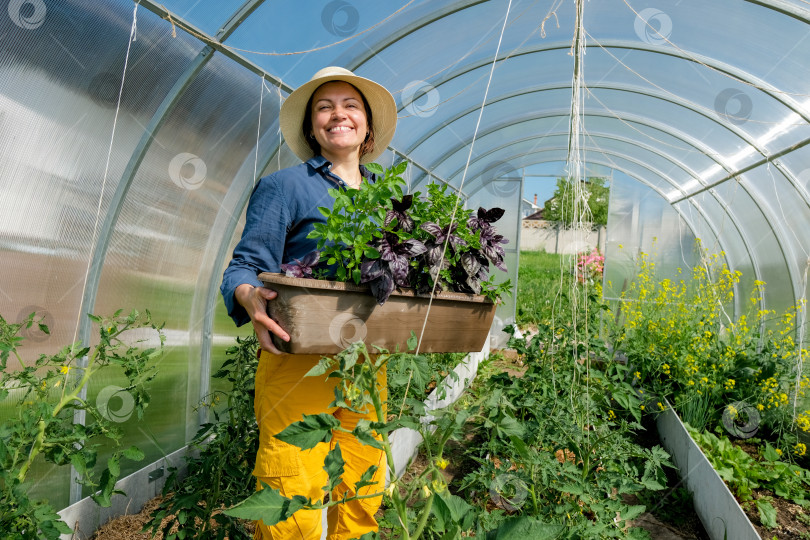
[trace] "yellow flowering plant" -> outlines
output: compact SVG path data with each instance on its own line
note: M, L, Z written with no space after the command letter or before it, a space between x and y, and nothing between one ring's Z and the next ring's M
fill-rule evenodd
M741 285L741 272L730 270L722 260L724 253L708 254L698 241L699 262L688 277L678 268L676 277L659 279L655 262L650 255L641 252L638 258L638 274L623 295L620 315L612 331L611 340L615 349L626 355L629 368L635 373L633 382L642 401L655 404L659 396L668 397L684 420L697 429L719 423L728 405L739 403L748 404L731 419L741 424L756 423L758 429L768 431L777 445L786 450L796 444L799 431L810 431L810 411L807 406L808 376L796 377L799 354L806 354L795 339L797 317L805 307L802 301L778 317L775 311L761 308L765 283L756 280L746 301L737 302L742 311L734 314L735 297ZM799 406L794 416L794 399Z

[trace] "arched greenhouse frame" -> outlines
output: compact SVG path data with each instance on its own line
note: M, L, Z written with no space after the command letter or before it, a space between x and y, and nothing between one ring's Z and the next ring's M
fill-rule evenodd
M762 440L756 463L782 463L799 484L776 494L767 480L747 499L722 475L743 510L734 520L705 501L720 496L686 480L707 538L748 538L755 530L787 538L810 537L810 516L798 532L771 515L770 497L779 495L807 515L810 404L805 354L810 228L810 3L804 0L542 0L434 0L289 2L257 0L10 0L0 14L0 223L3 386L0 390L0 462L16 452L44 454L0 482L7 487L18 478L32 500L44 500L84 539L115 515L133 512L159 493L173 466L182 465L201 426L218 419L229 384L217 378L237 337L250 336L250 325L237 328L224 308L219 285L245 225L245 211L258 179L301 162L280 135L279 112L286 97L324 66L341 66L387 87L396 100L398 123L392 142L376 161L383 169L401 166L404 191L425 193L431 183L444 186L464 210L499 207L505 272L493 271L496 284L510 281L479 349L454 359L423 415L457 400L456 409L475 402L465 387L493 366L491 354L519 357L520 369L567 350L554 337L571 333L572 388L558 388L559 400L591 395L592 370L617 380L604 394L604 415L625 410L625 421L655 430L685 479L685 457L672 450L684 404L676 389L695 398L706 370L706 395L714 395L706 431L720 441ZM105 442L91 464L36 439L39 401L55 404L80 381L95 347L118 332L133 308L159 326L127 330L125 344L134 350L159 349L147 408L122 364L95 371L74 397L97 411L71 410L70 424L93 427L97 413L122 434L117 447ZM424 538L509 530L545 526L550 538L565 538L574 521L531 514L522 504L464 502L501 516L488 524L452 513L457 529L426 516ZM83 470L102 467L117 449L135 445L142 459L116 462L125 495L111 495L111 509L99 509L81 480ZM537 250L555 253L547 306L521 288ZM397 479L417 454L419 437L405 430L395 435ZM604 226L594 225L588 190L605 185ZM564 446L523 446L501 433L503 444L552 456ZM612 530L592 537L633 537L619 512ZM706 315L689 339L671 334L705 310ZM706 347L703 360L679 349L699 342ZM30 529L0 532L3 538L36 538ZM31 442L21 443L14 430L27 422ZM48 372L40 356L68 362ZM74 342L91 352L58 356ZM557 203L563 206L560 220L543 220ZM596 432L595 421L578 419L571 424ZM675 321L675 304L687 306Z

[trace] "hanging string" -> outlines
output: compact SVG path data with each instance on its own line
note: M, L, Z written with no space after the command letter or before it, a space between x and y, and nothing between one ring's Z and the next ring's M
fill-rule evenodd
M257 124L257 133L255 151L254 167L253 182L254 189L256 184L258 173L257 167L258 165L258 161L260 137L261 129L261 120L263 104L263 98L265 86L265 80L263 75L260 82L260 103L258 119Z
M489 88L490 88L494 71L511 7L512 0L509 1L495 54L491 66L489 77L480 108L477 122L473 134L467 159L460 184L457 190L456 200L448 229L450 232L455 222L455 217L459 206L463 187L467 173L484 108L487 100ZM425 316L414 354L418 355L421 347L422 341L436 291L436 287L439 281L439 274L437 270L431 291ZM445 258L451 234L448 234L445 240L441 257L437 268L441 269L443 262ZM405 406L413 373L411 373L407 382L402 405L400 409L399 416L401 416Z
M797 359L795 388L793 394L793 424L797 422L798 408L798 397L800 392L803 373L803 356L807 317L807 299L808 269L810 269L810 258L808 258L804 270L802 282L802 296L797 305L799 326L798 333L798 344L799 354Z
M477 136L492 80L509 14L511 7L511 0L509 0L501 32L496 50L491 67L489 77L480 108L476 124L470 145L467 159L457 193L456 199L449 226L448 226L451 231L455 221L455 217L460 204L461 195L470 163L475 141ZM418 355L424 333L435 293L439 281L437 273L434 281L425 317L420 334L416 352L414 353ZM449 243L450 233L445 240L440 261L444 261ZM442 262L439 262L440 269Z
M570 225L574 231L575 245L584 245L585 222L592 222L588 202L588 195L585 188L584 161L582 142L584 131L584 102L583 98L584 76L584 58L586 51L584 23L584 0L576 0L576 22L574 38L570 54L574 57L574 66L571 85L572 89L567 164L568 181L565 185L571 190L572 210ZM570 290L572 328L574 336L579 335L578 319L579 307L579 288L581 282L587 297L588 281L579 265L575 254L571 261L574 276ZM590 372L590 356L587 338L585 340L585 355L586 369L585 392L589 396ZM579 356L578 339L575 337L572 348L572 357L576 362ZM588 330L588 302L583 303L586 337ZM574 407L575 393L573 387L577 382L572 379L569 397ZM585 425L590 425L589 417L590 411L586 409ZM563 204L563 222L570 223L565 218L565 204ZM586 430L586 439L589 440L590 430ZM563 203L569 199L563 197Z
M125 58L122 75L113 122L112 128L100 194L98 200L91 245L95 246L98 240L97 237L102 205L107 181L118 119L120 111L122 96L131 49L131 44L136 41L137 35L137 10L140 2L136 2L133 8L133 18ZM92 260L89 258L87 267L84 278L83 289L83 297L86 291ZM82 317L81 309L79 311L74 334L73 343L77 341L78 333Z

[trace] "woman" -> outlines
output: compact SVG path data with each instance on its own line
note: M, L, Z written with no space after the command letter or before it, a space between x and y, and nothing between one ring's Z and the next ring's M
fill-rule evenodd
M396 105L390 93L380 85L340 67L328 67L321 70L288 97L280 109L280 127L288 146L305 163L273 173L259 181L249 202L243 235L225 272L221 289L229 314L239 326L251 320L262 350L256 376L255 410L260 430L260 443L254 474L259 481L281 491L284 496L303 495L315 500L323 499L327 476L322 466L330 445L326 443L306 452L272 437L306 414L332 413L344 428L352 430L360 419L376 420L373 410L364 415L338 408L329 408L336 379L303 376L320 359L319 355L283 355L273 344L270 333L287 342L290 336L267 315L267 303L277 296L257 280L259 272L280 272L280 264L302 258L316 248L316 241L306 238L314 223L326 221L317 208L334 204L328 188L358 187L373 177L361 164L371 162L384 152L393 137L396 123ZM331 494L333 499L352 493L354 485L370 465L376 465L375 484L361 490L361 494L382 491L385 475L385 454L343 433L334 432L331 446L339 442L345 463L344 483ZM357 538L378 528L374 516L381 501L381 496L332 506L327 513L329 540ZM322 527L320 511L299 511L286 521L269 528L259 521L255 539L319 539ZM384 372L379 382L385 388Z

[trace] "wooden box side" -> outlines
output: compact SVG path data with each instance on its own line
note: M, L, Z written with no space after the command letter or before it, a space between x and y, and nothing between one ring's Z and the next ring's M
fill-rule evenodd
M284 352L295 354L334 354L344 349L354 341L364 341L368 346L376 345L389 350L406 350L406 343L413 330L418 337L425 323L425 331L420 348L421 352L468 352L481 350L486 339L494 317L495 305L487 302L434 298L427 323L423 322L428 312L429 299L407 295L394 295L381 307L368 292L335 288L316 288L287 285L280 279L267 285L278 292L278 298L269 303L269 314L292 336L289 343L274 338L276 346Z

